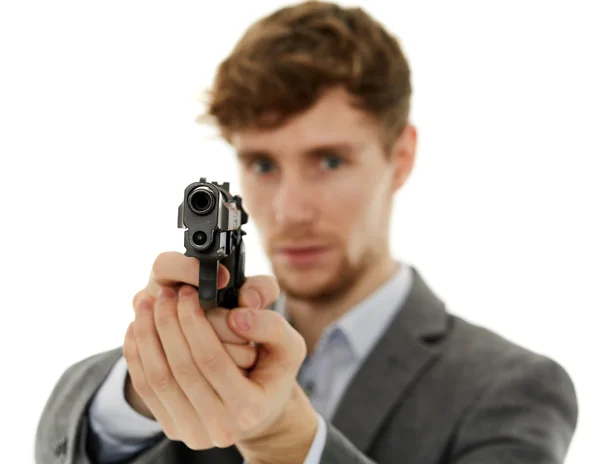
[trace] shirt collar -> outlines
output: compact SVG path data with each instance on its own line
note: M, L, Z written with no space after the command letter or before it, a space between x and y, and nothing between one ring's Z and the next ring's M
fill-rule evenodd
M323 333L322 340L324 340L334 332L341 332L349 345L355 358L360 361L368 354L381 336L396 313L402 306L412 286L412 273L409 265L399 262L399 268L392 277L348 312L328 326ZM285 317L289 322L289 318L285 309L285 297L281 297L276 301L274 309Z

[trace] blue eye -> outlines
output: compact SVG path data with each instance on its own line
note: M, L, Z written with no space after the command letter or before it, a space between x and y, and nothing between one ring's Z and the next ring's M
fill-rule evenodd
M261 174L270 172L273 168L273 163L267 160L258 160L260 161L255 161L252 165L252 169L256 172Z
M342 165L343 164L343 160L340 156L336 155L328 155L321 158L322 165L327 169L335 169Z

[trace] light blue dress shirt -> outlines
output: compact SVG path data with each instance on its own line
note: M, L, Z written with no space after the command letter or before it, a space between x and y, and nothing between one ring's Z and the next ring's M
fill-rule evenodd
M353 308L327 327L317 343L312 355L306 358L297 377L298 381L309 397L318 417L317 433L304 464L319 464L326 440L326 421L331 419L346 388L363 361L378 341L404 302L412 287L412 272L409 265L399 262L399 268L393 277ZM98 439L100 464L110 464L123 460L149 446L162 431L160 424L141 415L131 408L124 396L124 385L127 373L126 361L122 356L115 365L93 399L89 412L89 420L91 429ZM285 296L280 296L274 309L289 320L285 308Z

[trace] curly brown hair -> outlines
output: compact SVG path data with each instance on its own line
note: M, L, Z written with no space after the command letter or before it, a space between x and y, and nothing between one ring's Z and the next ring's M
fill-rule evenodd
M209 120L216 123L224 139L230 142L232 133L249 128L275 128L290 118L310 108L326 90L341 86L351 95L353 104L373 117L380 126L383 146L386 151L408 123L411 93L410 68L398 42L382 25L361 8L345 8L330 2L306 1L301 3L284 7L255 22L240 39L229 56L219 65L212 88L208 93L207 113L198 117L197 122Z

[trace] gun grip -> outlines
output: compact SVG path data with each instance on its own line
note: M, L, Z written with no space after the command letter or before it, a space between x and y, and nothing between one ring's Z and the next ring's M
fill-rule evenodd
M232 309L238 306L239 289L243 284L245 280L245 245L242 239L235 248L233 252L221 260L211 259L200 259L198 298L201 307L206 310L218 307ZM230 277L229 281L225 288L218 289L218 271L220 263L228 270Z
M239 244L235 247L234 251L224 258L221 263L229 272L230 278L226 287L220 291L219 298L219 306L228 309L232 309L238 306L239 289L243 285L245 278L245 245L243 241L239 239Z
M198 298L201 307L206 310L214 308L219 305L218 298L218 274L219 260L201 260L199 272L199 277Z

